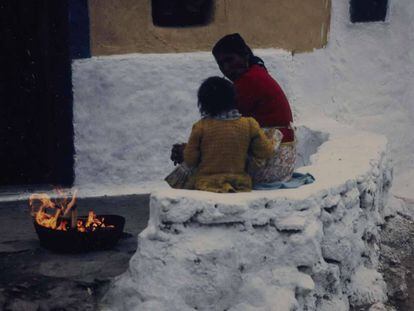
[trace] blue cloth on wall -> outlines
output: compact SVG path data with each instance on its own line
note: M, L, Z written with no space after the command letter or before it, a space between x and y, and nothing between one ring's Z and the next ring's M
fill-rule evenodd
M264 183L254 184L253 187L254 190L263 190L282 189L286 189L297 188L303 185L312 183L316 180L315 179L312 175L308 173L304 174L296 172L292 173L292 178L288 181L282 182Z
M87 0L68 0L69 20L69 45L71 57L73 59L91 58L90 35L90 24L88 2Z

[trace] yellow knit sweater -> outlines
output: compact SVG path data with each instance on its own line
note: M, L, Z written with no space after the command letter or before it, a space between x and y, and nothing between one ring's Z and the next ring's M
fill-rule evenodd
M250 191L252 187L251 178L246 172L246 163L248 151L257 158L267 159L273 157L274 144L271 140L267 138L257 122L252 118L243 117L233 120L221 120L208 118L200 120L194 124L192 130L188 143L185 148L184 153L184 160L187 165L191 167L196 167L197 169L192 181L195 189L216 192L227 192Z

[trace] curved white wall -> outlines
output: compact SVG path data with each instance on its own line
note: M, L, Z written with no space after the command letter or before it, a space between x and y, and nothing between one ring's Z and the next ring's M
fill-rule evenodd
M108 310L222 310L242 311L247 310L318 310L323 311L356 309L387 301L385 282L378 272L379 240L379 227L384 221L384 208L392 177L391 170L386 151L386 139L382 136L341 127L335 122L321 119L316 132L329 134L329 139L323 143L312 157L309 165L297 170L311 172L316 178L314 183L295 189L279 190L232 194L219 194L200 191L178 190L171 189L152 193L150 201L150 216L148 227L138 236L138 248L131 260L128 271L115 280L101 307ZM359 144L361 140L368 141L363 145Z

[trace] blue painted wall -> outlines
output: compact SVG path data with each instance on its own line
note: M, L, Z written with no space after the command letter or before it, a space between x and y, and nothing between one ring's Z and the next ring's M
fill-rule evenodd
M90 46L90 30L89 23L88 0L69 0L69 6L70 40L70 50L71 58L74 59L87 58L91 57Z

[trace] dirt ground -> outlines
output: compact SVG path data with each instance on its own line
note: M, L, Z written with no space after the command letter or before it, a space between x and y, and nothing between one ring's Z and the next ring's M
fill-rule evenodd
M77 205L81 215L93 210L98 214L117 214L126 217L124 234L116 247L108 251L101 251L78 254L57 254L40 247L29 212L27 201L0 202L0 310L9 311L78 311L98 310L97 304L113 278L127 270L129 260L136 250L137 242L136 236L146 227L149 214L149 195L131 195L127 196L79 199ZM381 270L388 285L389 302L387 310L414 311L414 222L408 215L399 214L388 219L382 229L381 242Z
M117 214L126 218L126 222L123 235L116 247L108 251L101 251L79 254L57 254L40 247L29 212L27 201L0 202L0 310L9 311L47 311L97 310L97 303L112 278L122 273L127 269L129 260L136 250L137 242L136 236L147 226L149 197L145 195L131 195L131 196L78 199L77 204L80 214L86 214L90 209L99 214Z
M400 311L414 311L414 223L412 217L405 214L398 213L396 216L387 219L386 223L382 229L381 237L380 256L380 271L383 275L387 285L389 301L389 305ZM414 210L414 203L409 208Z

